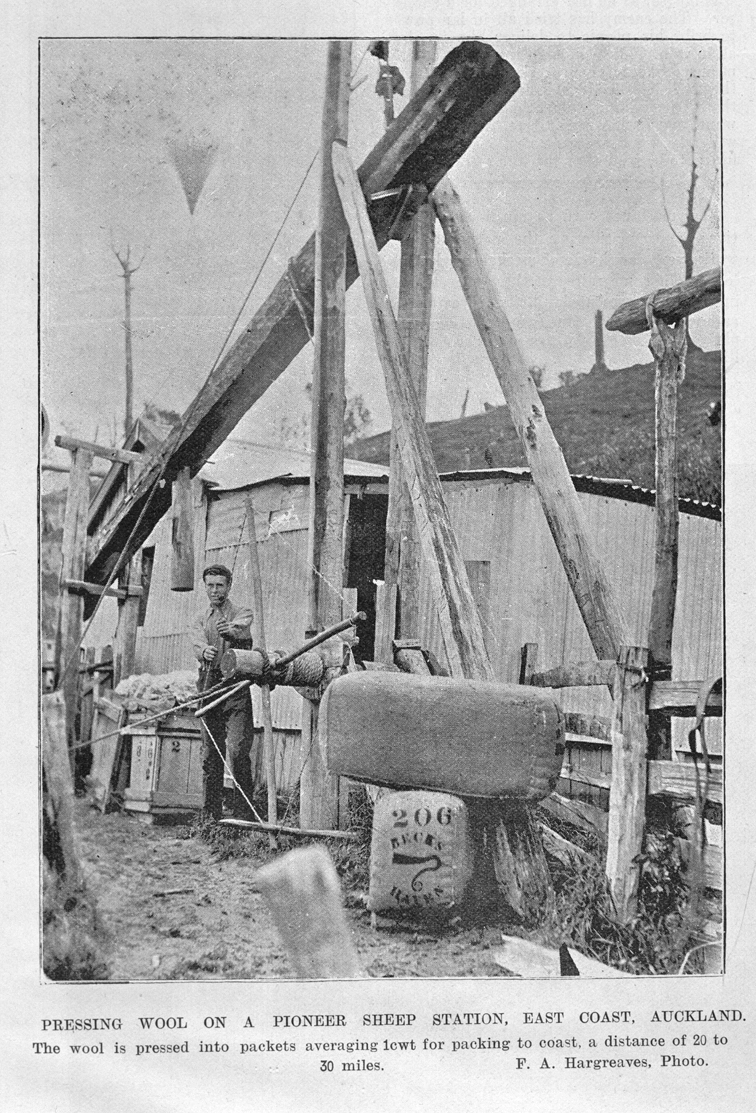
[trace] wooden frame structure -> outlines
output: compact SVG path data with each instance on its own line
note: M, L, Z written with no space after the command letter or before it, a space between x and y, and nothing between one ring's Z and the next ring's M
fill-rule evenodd
M344 294L347 287L360 275L392 411L392 458L386 584L381 612L379 655L392 658L395 635L413 638L418 547L431 574L432 590L453 675L493 680L478 610L445 505L424 422L425 375L431 299L433 227L438 217L462 288L517 428L558 553L599 662L579 667L612 687L614 703L610 732L614 762L606 866L620 919L631 916L637 887L636 860L642 838L647 773L646 676L668 666L676 577L675 394L685 356L669 323L719 300L722 277L715 271L619 308L606 326L633 333L650 326L657 367L658 517L657 573L652 622L652 661L642 647L631 647L619 601L602 566L566 466L467 215L447 172L484 126L520 88L517 73L487 45L464 42L422 81L432 62L430 51L414 50L412 99L357 171L347 149L350 43L335 40L329 46L322 134L321 200L317 229L233 347L219 363L173 433L146 462L113 517L92 539L86 556L86 496L92 455L108 455L120 464L134 465L133 454L72 441L72 476L64 542L61 660L79 643L82 589L107 582L117 553L129 562L119 588L120 619L114 682L133 665L140 546L170 505L183 506L189 481L257 399L314 335L313 458L310 542L313 571L310 622L313 632L341 618L343 521ZM537 905L546 874L540 842L527 809L509 813L502 808L480 821L493 827L494 867L507 868L514 906L526 892ZM316 706L307 725L312 757L302 788L302 824L331 829L338 820L338 787L319 761ZM402 281L398 323L390 303L378 252L392 238L402 239ZM72 736L76 681L62 667L69 741ZM187 582L179 561L175 581Z

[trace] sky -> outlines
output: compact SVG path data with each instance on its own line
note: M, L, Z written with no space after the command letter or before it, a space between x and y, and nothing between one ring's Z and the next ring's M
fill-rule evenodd
M116 254L128 246L139 267L132 280L135 415L149 402L182 413L206 381L300 184L305 183L230 338L240 332L314 228L317 206L317 162L306 176L319 144L326 51L325 41L212 39L47 39L41 49L41 394L53 429L108 443L122 427L124 407L124 284ZM560 371L588 372L594 360L594 315L601 308L605 321L620 303L682 280L684 255L665 222L664 203L680 232L684 215L697 103L698 213L714 187L711 209L696 238L696 272L719 263L719 48L712 40L511 40L491 44L517 69L522 87L470 146L451 173L477 230L526 361L545 368L544 387L556 386ZM431 421L457 418L469 388L468 415L504 400L437 231L427 415ZM347 380L352 393L361 393L374 418L370 433L386 429L390 420L383 379L359 282L347 294ZM232 435L270 444L310 405L304 387L313 372L310 344L239 423ZM384 127L382 101L374 92L378 64L361 40L353 44L349 143L357 165L377 142ZM187 142L211 146L215 157L192 215L171 154ZM605 332L606 363L616 368L650 360L646 339ZM705 349L720 348L718 306L695 316L691 335ZM381 255L394 297L398 286L399 246L391 243ZM410 79L410 43L392 41L390 60ZM438 42L439 60L456 42Z

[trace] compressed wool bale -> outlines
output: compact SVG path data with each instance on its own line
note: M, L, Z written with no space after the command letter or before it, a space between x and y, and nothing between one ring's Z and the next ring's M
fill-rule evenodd
M395 673L368 671L341 676L330 684L320 708L319 735L326 765L332 773L375 784L423 788L473 797L513 799L534 803L552 793L560 776L564 746L564 718L550 690L526 686Z
M381 793L375 806L372 830L368 908L373 911L451 908L459 904L472 874L474 851L469 832L467 807L461 799L452 795L418 791Z

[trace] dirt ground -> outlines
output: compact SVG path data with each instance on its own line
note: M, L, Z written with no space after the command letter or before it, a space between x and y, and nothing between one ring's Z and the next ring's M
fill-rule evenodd
M112 981L280 979L294 976L262 896L254 891L255 869L271 858L265 836L246 832L208 843L193 826L150 826L122 812L103 815L84 799L76 800L76 830L86 879L108 934L106 959ZM467 926L459 920L436 926L410 920L400 922L380 918L375 929L365 905L365 892L347 879L344 890L348 922L364 969L371 977L506 977L508 972L494 962L493 953L502 938L500 926Z

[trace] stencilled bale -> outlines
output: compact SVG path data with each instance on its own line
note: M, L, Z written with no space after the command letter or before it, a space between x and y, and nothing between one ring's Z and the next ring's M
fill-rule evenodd
M377 800L373 817L368 905L370 911L435 910L450 909L460 904L466 887L472 875L474 850L469 831L468 810L464 802L454 795L414 791L382 793Z
M560 775L565 742L564 719L551 690L526 686L406 674L368 671L341 676L330 684L320 708L319 735L326 765L332 773L371 783L402 788L420 788L478 798L512 799L535 804L553 791Z

